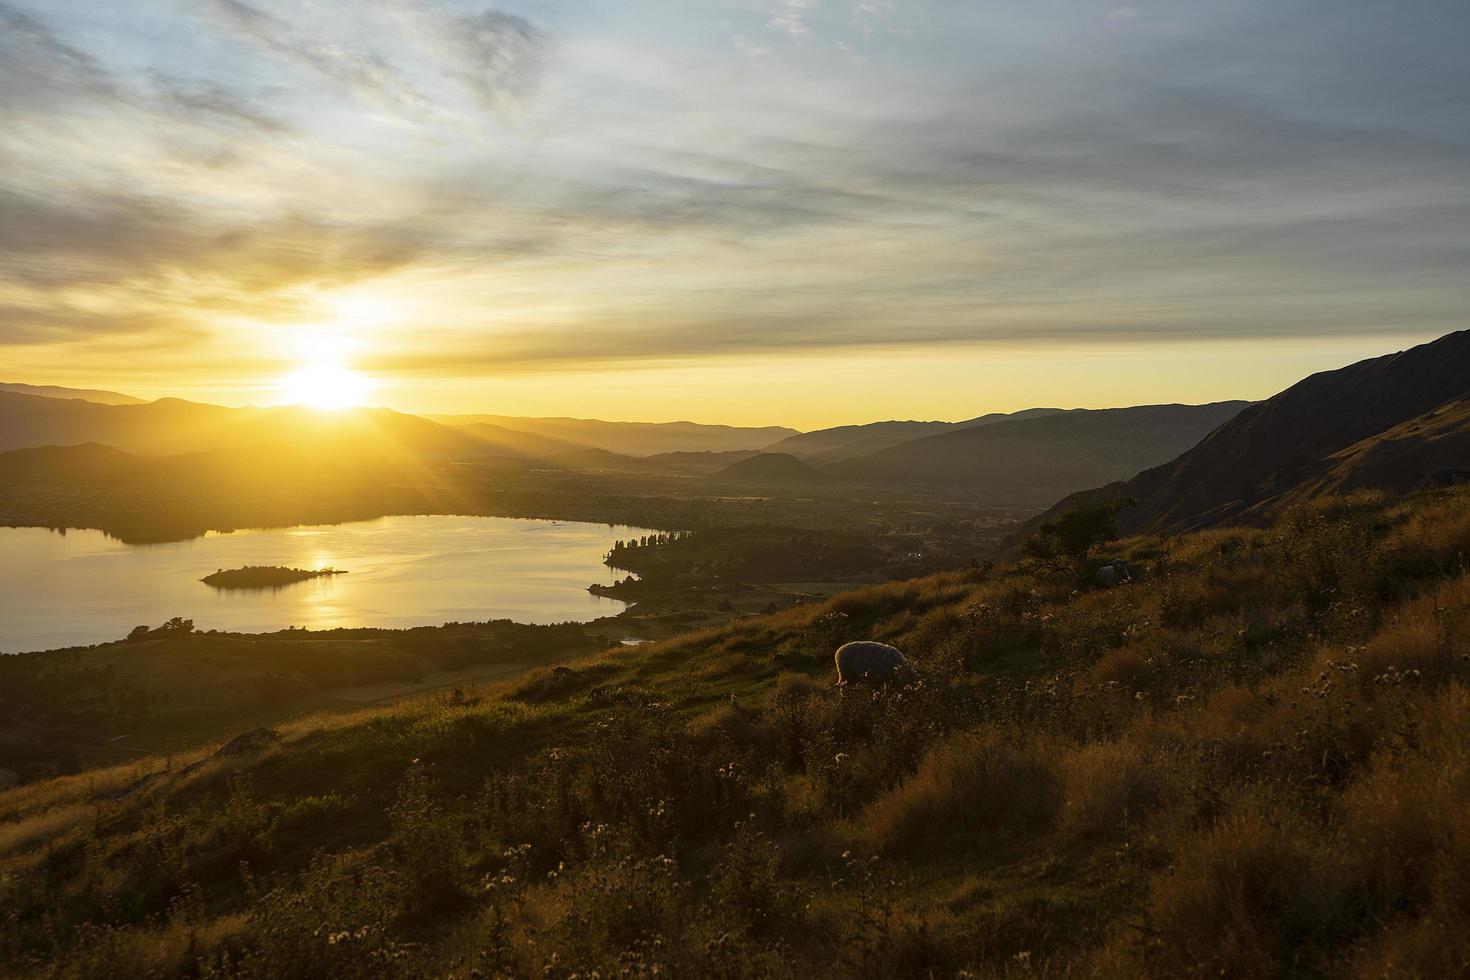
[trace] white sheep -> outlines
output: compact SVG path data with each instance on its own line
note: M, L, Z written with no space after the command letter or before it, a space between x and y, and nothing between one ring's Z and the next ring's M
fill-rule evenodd
M879 683L895 680L906 685L917 679L917 675L902 652L890 645L873 641L853 641L845 644L838 648L835 654L838 684L867 680Z
M1105 588L1110 588L1117 585L1128 583L1132 581L1131 574L1128 564L1125 560L1118 559L1096 570L1096 580L1099 585Z

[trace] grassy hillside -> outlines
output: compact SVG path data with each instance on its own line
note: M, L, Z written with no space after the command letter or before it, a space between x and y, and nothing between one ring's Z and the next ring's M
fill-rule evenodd
M1012 975L1451 976L1470 960L1470 560L1470 491L1454 487L1402 502L1366 495L1295 508L1272 527L1120 542L1140 581L1106 592L1019 572L957 572L853 593L652 647L599 656L483 696L454 693L388 707L292 722L245 745L31 785L0 795L0 973L17 975L400 976L1008 976ZM832 687L830 650L849 637L877 637L905 648L925 677L909 690Z

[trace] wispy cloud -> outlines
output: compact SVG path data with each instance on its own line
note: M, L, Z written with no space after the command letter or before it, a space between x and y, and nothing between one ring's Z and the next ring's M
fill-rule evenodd
M768 22L770 27L789 35L798 37L810 34L812 30L806 21L807 14L817 5L818 0L781 0L778 9Z
M331 39L309 35L282 18L239 0L199 0L198 10L238 37L256 46L286 66L338 84L355 93L384 99L409 106L424 105L424 98L405 77L377 52Z

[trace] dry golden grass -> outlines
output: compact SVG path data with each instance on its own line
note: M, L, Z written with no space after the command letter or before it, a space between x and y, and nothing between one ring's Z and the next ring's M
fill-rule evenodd
M20 853L38 845L56 840L87 824L95 812L95 805L83 803L57 805L48 809L35 809L27 816L0 824L0 858Z
M1281 965L1295 959L1296 944L1319 941L1336 926L1348 880L1314 826L1299 819L1294 813L1264 801L1247 801L1203 836L1185 829L1173 847L1177 860L1171 873L1158 879L1151 895L1150 915L1163 945L1160 951L1165 975L1205 975L1249 978L1280 976Z
M936 848L952 834L1005 837L1020 832L1039 833L1048 826L1058 807L1056 779L1049 747L1018 747L993 734L965 734L930 748L912 776L868 806L855 822L855 837L874 851L896 853Z
M1125 820L1137 820L1160 802L1167 776L1167 764L1157 755L1148 753L1131 741L1115 741L1085 745L1062 755L1058 763L1063 803L1059 821L1062 829L1073 836L1084 837L1113 833Z

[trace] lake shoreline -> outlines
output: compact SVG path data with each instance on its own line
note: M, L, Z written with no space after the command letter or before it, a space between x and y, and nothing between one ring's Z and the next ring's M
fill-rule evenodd
M592 621L621 613L627 604L587 594L588 582L612 580L603 560L617 538L652 533L649 529L566 521L470 516L412 515L353 522L221 533L164 545L130 545L97 530L64 530L36 527L0 527L0 590L17 599L0 610L0 652L45 651L88 646L121 638L140 625L155 625L176 617L194 620L201 630L263 635L291 627L319 630L352 627L396 629L501 619L531 624ZM297 581L250 582L247 588L202 587L204 572L287 566L304 571L351 571L344 575L309 575Z

